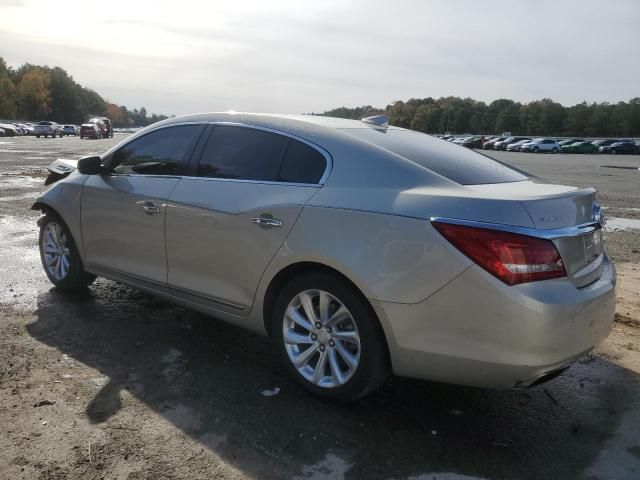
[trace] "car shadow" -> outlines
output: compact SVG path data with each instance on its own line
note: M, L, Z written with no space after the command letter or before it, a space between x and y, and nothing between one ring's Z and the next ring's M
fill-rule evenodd
M557 380L533 390L500 392L395 378L387 382L378 392L354 404L337 406L312 399L289 378L268 339L105 280L100 280L86 292L71 295L52 290L39 294L36 321L26 326L31 336L82 363L99 370L108 379L85 409L89 421L97 425L117 416L124 407L120 397L124 389L231 465L235 465L250 477L265 479L324 472L327 478L401 478L446 472L473 478L582 478L586 467L593 463L619 424L624 411L634 406L634 393L639 391L638 375L599 357L577 364ZM280 394L267 397L260 392L279 386Z

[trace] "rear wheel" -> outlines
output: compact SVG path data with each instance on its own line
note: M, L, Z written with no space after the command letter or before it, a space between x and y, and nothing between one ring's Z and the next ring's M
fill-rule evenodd
M345 281L328 273L311 273L293 279L284 286L277 299L272 320L272 334L286 366L297 382L310 392L321 399L339 402L348 402L361 397L374 390L387 378L389 371L387 350L383 332L373 311L361 294Z
M68 228L60 218L52 214L48 214L39 222L40 228L39 242L41 261L46 274L50 281L58 288L65 290L71 290L84 288L95 280L95 276L85 272L75 243Z
M615 149L611 149L611 154L615 154L613 155L617 154L617 150Z
M553 153L551 154L557 154L559 150L558 149L557 147L554 147L551 152Z

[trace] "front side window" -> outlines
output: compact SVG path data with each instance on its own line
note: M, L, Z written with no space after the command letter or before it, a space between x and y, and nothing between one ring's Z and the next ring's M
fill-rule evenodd
M202 127L198 125L180 125L177 126L159 129L135 139L115 152L112 157L110 164L112 171L119 174L175 175L179 174L181 164L187 152L195 141Z

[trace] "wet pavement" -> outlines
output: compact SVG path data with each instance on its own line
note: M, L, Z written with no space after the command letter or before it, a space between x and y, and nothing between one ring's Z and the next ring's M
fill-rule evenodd
M379 392L349 406L328 405L308 397L289 377L267 339L100 278L85 294L65 295L50 287L41 269L37 248L37 213L28 210L44 182L42 167L56 158L74 158L104 151L116 140L42 139L28 138L0 138L0 391L0 478L178 479L211 478L412 479L429 480L526 479L639 479L640 467L640 329L635 328L634 282L640 282L640 229L612 229L606 233L609 247L629 287L620 302L628 307L629 322L616 324L614 332L596 354L583 359L559 378L532 390L500 392L393 378ZM497 151L496 156L544 178L579 185L597 185L609 217L640 219L640 173L623 169L601 169L600 163L627 165L640 162L640 157L503 154ZM261 391L280 387L278 395L264 396Z

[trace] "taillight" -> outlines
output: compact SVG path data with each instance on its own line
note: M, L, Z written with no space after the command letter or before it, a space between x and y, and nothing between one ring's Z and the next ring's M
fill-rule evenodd
M434 221L433 226L451 243L464 254L487 271L505 283L510 285L555 278L566 277L566 272L562 260L554 244L549 240L503 231Z

